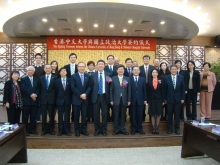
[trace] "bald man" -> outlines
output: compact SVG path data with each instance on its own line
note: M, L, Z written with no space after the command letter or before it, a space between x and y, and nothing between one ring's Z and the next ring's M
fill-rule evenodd
M160 63L159 59L154 59L153 64L154 62L154 67L158 70L161 68L159 67Z

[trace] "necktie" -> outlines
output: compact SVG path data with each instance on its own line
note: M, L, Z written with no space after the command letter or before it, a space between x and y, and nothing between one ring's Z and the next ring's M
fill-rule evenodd
M112 73L112 66L110 66L110 73Z
M83 74L81 74L81 78L82 86L84 86L84 78Z
M122 77L119 77L120 84L122 87Z
M135 84L137 88L137 84L138 80L137 82L137 77L135 77Z
M75 73L75 68L73 64L71 64L71 75Z
M174 75L172 80L173 82L173 86L175 90L175 76Z
M63 88L65 91L66 85L65 80L64 78L62 82Z
M31 84L33 88L33 78L30 78Z
M49 76L47 76L46 81L46 89L48 89L49 85Z
M146 76L146 83L148 83L148 67L146 67L146 74L145 72Z
M103 82L102 73L100 73L99 82L98 94L103 94Z
M129 67L128 70L128 74L130 77L131 72Z

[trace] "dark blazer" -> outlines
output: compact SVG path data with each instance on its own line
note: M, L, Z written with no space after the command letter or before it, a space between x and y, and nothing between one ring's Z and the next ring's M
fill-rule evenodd
M130 76L131 90L131 105L135 105L137 100L138 105L144 105L144 101L147 101L147 95L146 82L145 78L139 76L138 79L137 88L135 82L135 81L133 76Z
M199 71L195 70L193 72L192 82L193 84L193 93L199 93L200 91L200 75ZM185 75L186 79L185 83L186 87L186 92L188 89L189 82L190 76L190 71L186 71L186 77Z
M172 79L170 74L169 76L165 77L165 100L168 102L166 103L171 103L171 104L176 103L180 103L182 102L180 101L185 99L185 93L184 80L183 76L179 75L175 75L177 76L176 84L176 88L174 90Z
M57 77L51 74L51 76L50 83L47 91L46 86L46 79L45 75L41 76L39 79L39 87L40 91L39 89L40 92L41 104L55 104L56 97L55 88L55 82L57 78Z
M86 104L90 103L89 102L88 96L91 90L90 77L90 75L86 73L84 73L84 86L82 86L81 78L80 77L79 73L78 73L71 75L71 82L72 98L72 104L77 105L81 105L81 103ZM87 97L86 100L81 99L80 96L81 94L85 93Z
M162 99L163 103L165 100L165 76L164 79L158 79L157 89L155 90L153 86L153 81L150 81L148 84L148 90L147 88L148 93L147 91L148 100L151 99L157 98L158 99Z
M117 74L117 67L115 66L113 66L113 70L111 74L108 64L106 67L105 65L104 71L108 72L108 74L109 72L111 77L118 75Z
M131 70L130 73L131 71L130 76L129 76L128 72L128 68L125 68L124 75L124 76L129 77L133 75L132 72L132 67Z
M98 76L98 71L94 73L91 76L91 89L92 87L91 97L92 103L96 103L96 102L98 98L98 87L99 83L98 80L99 80L98 78L99 74ZM107 105L108 104L110 103L110 84L112 83L108 83L105 80L105 96ZM105 79L106 80L107 75L109 77L111 77L110 74L111 73L105 72L104 71L105 77Z
M149 64L148 71L148 81L149 83L152 79L151 72L154 68L154 66L150 65ZM146 73L145 72L144 65L140 66L140 72L139 76L146 78Z
M37 105L38 103L36 99L36 101L32 101L34 100L29 96L34 93L35 94L37 95L37 99L40 99L38 98L39 96L39 86L38 79L34 77L33 78L33 86L32 88L31 82L28 76L25 76L25 77L21 79L21 88L23 95L23 104L26 105Z
M12 94L13 90L12 92L13 88L13 80L9 80L5 82L4 91L3 103L6 104L7 101L9 104L12 104L12 99L13 95ZM19 80L18 83L19 87L21 87L21 83Z
M56 101L56 105L63 105L65 102L65 105L71 105L72 92L71 91L71 79L69 78L66 79L66 83L65 90L63 89L63 85L61 79L62 78L58 78L57 80L56 78L55 85Z
M70 78L71 78L71 71L70 64L64 66L66 69L67 73L67 77ZM75 65L75 73L79 72L78 71L78 68L76 64Z
M126 86L127 87L122 87L119 80L118 75L113 77L112 76L112 81L110 85L110 102L114 101L113 102L114 106L118 106L120 103L120 97L121 97L120 95L122 94L122 101L124 106L127 106L127 103L130 102L131 102L131 86L130 79L127 77L123 76L123 81L126 80L128 82Z

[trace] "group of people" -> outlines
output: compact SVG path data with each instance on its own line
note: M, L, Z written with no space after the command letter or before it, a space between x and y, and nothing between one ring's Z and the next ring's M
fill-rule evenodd
M36 131L36 122L40 120L40 116L42 116L42 136L48 133L54 136L54 121L56 110L58 111L58 131L57 136L64 134L71 136L70 125L70 117L74 123L75 136L83 135L88 136L87 127L87 122L93 121L95 129L94 136L101 134L107 136L107 122L110 121L114 122L114 129L113 136L121 133L125 135L129 134L125 129L126 113L128 108L132 126L132 136L136 133L144 134L142 123L146 116L145 111L146 105L148 105L148 114L152 123L152 134L159 134L159 126L160 120L168 120L168 129L167 133L171 134L174 128L176 134L180 134L180 120L184 121L184 105L186 105L186 114L187 120L197 120L197 96L200 95L200 116L207 118L211 118L211 101L216 82L215 74L209 71L211 65L207 62L203 63L204 71L200 73L195 70L195 65L194 61L188 61L186 70L181 70L182 62L177 59L174 64L169 67L166 62L161 62L157 59L153 60L154 65L150 65L150 55L144 55L142 59L144 64L140 66L130 58L125 59L125 66L118 63L119 59L116 60L112 54L107 57L107 63L103 60L98 60L96 64L92 61L87 62L87 66L83 61L76 64L77 56L74 52L69 55L70 64L66 65L58 70L58 65L57 61L53 61L49 64L42 65L42 55L38 52L35 56L35 65L27 67L27 75L19 80L19 71L12 71L10 79L5 84L3 101L7 109L8 122L12 124L16 123L20 123L20 116L22 111L22 121L26 126L26 135L33 134L38 134ZM102 116L102 122L100 122L100 111ZM81 115L81 128L79 122ZM175 123L173 128L173 115ZM46 122L49 115L49 123ZM28 126L28 119L30 123Z

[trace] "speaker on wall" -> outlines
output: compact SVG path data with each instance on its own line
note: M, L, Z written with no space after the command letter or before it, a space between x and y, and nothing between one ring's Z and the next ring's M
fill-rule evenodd
M216 45L220 45L220 35L217 35L215 38L215 43Z

